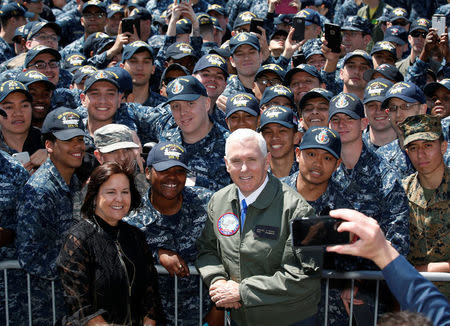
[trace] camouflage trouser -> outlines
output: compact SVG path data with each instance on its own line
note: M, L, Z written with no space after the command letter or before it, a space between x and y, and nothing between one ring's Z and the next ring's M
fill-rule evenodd
M344 326L349 325L349 315L346 310L341 297L341 289L330 287L328 294L328 308L327 325L334 326ZM355 298L360 299L366 304L362 305L354 305L353 312L354 325L373 325L373 321L375 309L375 291L364 291L364 289L359 289ZM319 304L319 325L325 325L325 280L322 280L322 291L321 300ZM387 311L386 309L385 298L381 297L386 294L384 291L380 291L379 301L377 314L379 315Z
M29 321L29 313L27 287L27 273L23 270L8 270L8 296L9 318L9 325L14 326L19 326L28 325ZM31 276L30 278L31 290L31 300L32 326L46 326L53 325L52 290L50 281ZM55 298L56 320L61 319L64 313L64 301L62 293L62 289L59 282L55 282ZM0 314L0 325L6 325L6 314L4 302L4 286L3 277L0 280L0 293L1 297Z

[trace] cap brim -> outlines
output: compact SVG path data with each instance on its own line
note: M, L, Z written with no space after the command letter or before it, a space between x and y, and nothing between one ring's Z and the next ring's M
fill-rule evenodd
M164 171L170 168L175 166L179 166L184 168L189 171L189 168L183 163L179 161L175 160L169 160L167 161L161 162L153 164L152 166L156 171L161 172L159 171Z
M292 128L297 127L292 123L291 123L284 121L275 120L271 120L266 122L259 127L259 130L261 130L268 124L272 123L276 123L288 128Z
M316 98L320 97L324 99L329 102L330 102L331 99L329 99L325 96L322 94L318 92L312 91L313 92L309 91L311 92L306 93L302 98L299 103L300 110L302 110L302 108L307 100L314 98Z
M233 55L235 51L236 51L238 47L246 44L251 46L259 51L261 49L253 43L252 42L244 41L242 42L241 42L232 49L230 47L230 51L231 55Z
M404 146L408 145L409 144L414 141L419 140L424 140L433 141L439 139L441 135L437 133L433 132L419 132L421 133L416 133L409 136L404 139Z
M24 13L24 17L26 18L30 18L34 17L34 14L30 12L28 12L28 11Z
M86 136L86 134L82 129L76 128L70 128L72 129L68 129L52 132L52 134L59 140L60 140L64 141L69 140L75 137L82 136Z
M236 112L241 111L246 112L255 117L259 116L258 115L258 113L253 110L250 109L246 107L241 107L233 109L226 113L226 119L227 119L233 114Z
M436 82L432 82L425 85L424 90L425 95L429 96L427 97L432 97L435 91L440 87L442 87L448 90L450 90L450 89L443 85L443 84Z
M370 70L365 71L363 75L363 79L368 82L372 79L373 76L376 71L377 70L372 69L368 69Z
M393 42L397 44L402 45L406 44L406 42L400 38L399 37L391 36L392 37L388 37L384 39L384 41Z
M366 104L373 101L383 102L385 99L385 97L383 96L375 96L371 97L365 98L364 97L363 104Z
M402 95L391 95L387 97L386 97L382 104L382 108L385 108L387 105L390 99L394 98L398 98L407 102L407 103L411 103L420 102L416 99Z
M32 84L39 83L39 82L44 83L49 87L50 87L51 90L54 90L56 87L53 83L48 80L38 80L34 81L31 81L27 83L26 84L27 87Z
M194 58L198 58L192 53L188 54L183 53L175 55L168 57L176 60L179 59L181 59L188 56L192 56Z
M341 158L340 157L337 153L329 148L329 147L322 145L314 144L301 146L303 145L301 143L299 147L300 150L309 149L316 149L316 148L325 150L331 154L337 159Z
M330 122L331 118L335 115L341 113L345 114L349 116L354 119L359 120L363 118L364 117L360 117L356 112L349 110L343 109L339 109L337 110L333 110L329 117L328 122Z
M5 96L0 97L0 102L1 102L12 93L16 92L20 92L24 94L31 103L32 101L32 97L30 93L26 90L22 89L15 89L5 94L3 95Z
M180 94L168 99L165 103L167 104L173 101L178 101L176 100L185 101L194 101L201 97L203 95L201 94Z
M135 148L139 148L139 147L136 143L132 142L119 142L117 143L116 143L99 148L97 149L102 153L109 153L116 150L121 149Z

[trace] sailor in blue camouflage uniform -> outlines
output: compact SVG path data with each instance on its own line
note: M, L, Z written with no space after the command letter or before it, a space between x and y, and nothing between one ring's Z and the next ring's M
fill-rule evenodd
M0 151L0 164L1 168L0 173L0 261L5 260L17 260L17 253L14 241L17 226L16 203L22 188L28 180L29 176L23 165L4 151ZM8 270L8 297L9 317L10 325L20 325L26 323L25 315L26 289L23 285L26 279L26 273L22 270ZM0 308L0 320L5 321L6 316L5 305L1 303ZM0 296L4 299L4 278L0 278ZM0 102L4 99L8 91L3 91L0 95ZM6 117L6 112L0 109L0 115Z
M376 219L387 238L402 255L407 255L409 248L409 216L408 201L397 174L394 169L367 148L362 140L362 131L367 125L367 118L365 118L363 104L355 94L349 93L341 93L330 101L330 127L339 132L341 137L342 149L341 153L342 163L333 175L333 181L339 184L344 189L347 198L355 209L371 216ZM331 320L336 320L336 326L348 321L348 310L346 314L340 294L341 290L330 291L331 307L329 313ZM374 303L375 298L371 295L374 285L365 282L357 284L358 297L364 302L364 306L371 312L364 315L365 324L371 324L370 319L373 315ZM365 270L377 269L375 265L369 261L358 257L338 267L347 271L352 270ZM348 287L342 291L345 298L345 303L349 305ZM378 311L383 311L383 305Z
M150 151L147 161L146 176L151 185L148 193L143 196L142 205L139 209L123 220L142 229L148 243L152 250L156 261L166 268L170 276L162 275L158 278L163 308L170 326L175 324L174 310L175 312L174 284L173 275L178 275L178 325L197 325L199 318L199 282L198 277L193 277L189 275L188 265L193 265L198 252L194 242L200 236L207 218L207 204L213 192L204 188L185 186L187 171L188 171L186 151L183 147L176 143L170 142L160 142ZM207 290L203 289L203 316L207 313L212 304ZM172 188L167 188L166 184L170 184ZM166 259L171 256L170 260Z
M152 13L152 15L160 16L169 6L170 5L174 3L172 0L149 0L146 4L145 6L148 11ZM195 13L197 13L206 12L208 7L208 2L204 0L199 0L195 1L191 1L187 2L191 5Z
M415 170L408 156L403 148L403 136L398 125L404 121L407 117L420 114L425 114L427 109L425 96L422 90L415 84L407 82L400 82L393 85L387 92L381 107L387 109L390 122L398 137L397 139L383 146L377 150L376 154L390 164L397 172L401 180L415 172Z
M266 17L268 10L268 5L267 1L255 0L248 0L244 1L238 0L228 0L225 8L229 18L230 22L234 22L237 16L241 13L245 11L249 11L255 14L259 18L263 19Z
M66 108L58 108L48 114L41 130L49 158L30 178L22 190L20 198L17 203L17 214L18 218L17 233L17 246L19 262L22 268L31 275L31 298L33 318L33 325L53 325L52 314L51 285L50 281L55 281L56 318L61 318L64 312L62 287L58 280L55 262L63 242L63 235L74 223L72 212L72 199L76 192L80 190L80 184L74 173L76 168L81 166L85 149L83 128L81 119L78 114Z
M346 21L347 17L357 15L358 10L361 8L362 4L358 5L356 4L354 0L344 0L341 6L335 6L336 10L333 20L333 23L342 26Z

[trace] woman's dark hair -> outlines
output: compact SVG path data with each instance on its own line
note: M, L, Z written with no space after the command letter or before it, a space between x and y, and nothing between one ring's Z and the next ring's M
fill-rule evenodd
M86 196L83 204L81 208L81 213L84 218L93 218L95 210L95 205L94 203L101 185L105 183L112 175L119 174L124 174L128 178L130 186L131 201L130 210L138 208L141 201L140 195L135 185L132 165L128 163L120 164L116 162L107 162L97 167L91 174Z

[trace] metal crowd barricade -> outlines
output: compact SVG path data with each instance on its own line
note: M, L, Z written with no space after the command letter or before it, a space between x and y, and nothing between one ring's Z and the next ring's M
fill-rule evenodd
M351 280L351 290L350 315L353 315L353 299L354 279L376 280L376 293L374 317L374 326L377 322L378 309L379 284L383 277L381 272L376 271L337 272L325 269L322 273L322 278L326 280L325 299L325 320L324 325L327 326L329 279L346 279ZM0 271L3 270L3 279L5 286L4 300L6 317L6 326L9 326L8 287L8 269L20 269L19 261L10 260L8 261L0 261ZM199 278L199 325L202 326L203 309L202 304L202 299L203 283L195 266L189 266L190 276ZM430 281L441 281L450 282L450 273L433 273L427 272L421 274ZM28 317L29 325L32 326L31 300L30 285L30 275L27 273L28 312ZM176 276L174 278L175 304L175 325L178 325L178 280ZM52 311L53 321L56 322L55 299L55 293L54 282L52 282ZM156 268L159 274L169 274L162 265L157 265ZM352 326L352 318L349 318L349 325ZM225 317L225 326L227 319Z

